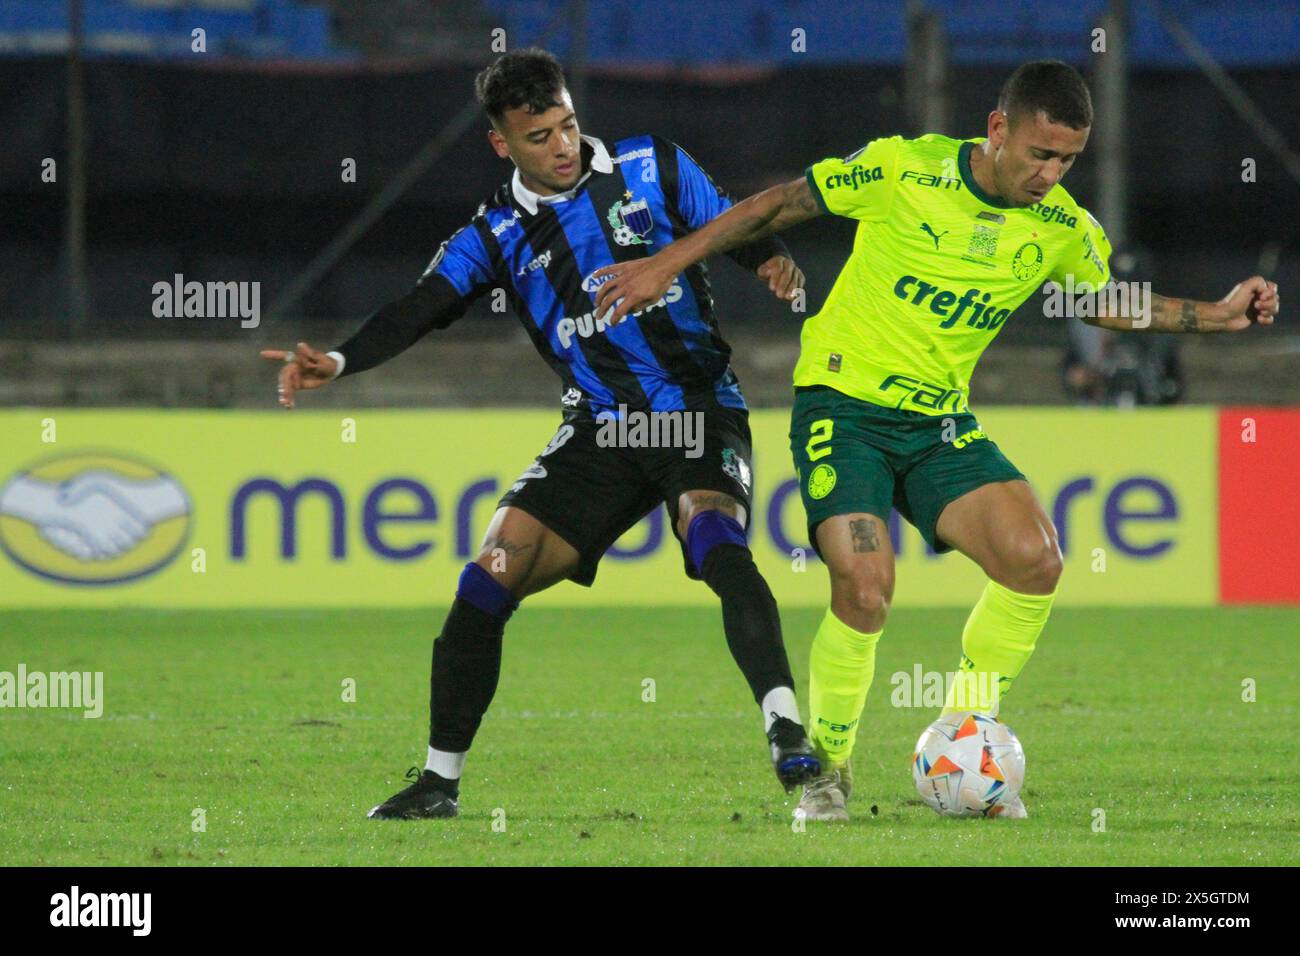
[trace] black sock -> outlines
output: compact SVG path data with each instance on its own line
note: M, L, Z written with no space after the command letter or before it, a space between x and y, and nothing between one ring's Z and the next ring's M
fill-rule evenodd
M721 599L725 634L730 651L749 684L756 701L761 706L764 696L775 687L794 687L783 639L777 604L765 580L759 572L747 547L726 543L716 545L710 549L700 570L702 578Z
M434 641L430 685L430 725L429 746L441 751L459 753L468 751L497 687L502 653L502 641L506 618L491 615L457 596L449 613L440 636Z

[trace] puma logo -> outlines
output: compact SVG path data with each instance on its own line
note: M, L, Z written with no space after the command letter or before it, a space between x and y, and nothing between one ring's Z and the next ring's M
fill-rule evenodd
M934 240L936 251L939 246L939 241L942 236L947 234L948 230L941 234L935 234L935 233L928 223L923 222L920 226L920 229L929 235Z

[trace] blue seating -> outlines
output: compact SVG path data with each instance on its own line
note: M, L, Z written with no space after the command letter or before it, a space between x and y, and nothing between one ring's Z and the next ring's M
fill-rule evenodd
M906 48L904 4L895 0L594 0L588 4L588 58L601 69L628 66L797 66L801 64L867 63L902 64ZM1028 57L1054 57L1081 65L1091 58L1091 31L1108 5L1104 0L932 0L926 5L940 15L951 44L953 63L964 66L1017 64ZM1295 0L1262 0L1248 5L1228 0L1164 0L1217 61L1229 67L1255 67L1298 63L1300 59L1300 17L1295 16ZM1152 5L1140 1L1130 5L1132 59L1137 66L1189 68L1193 65L1160 24ZM514 43L536 37L556 14L563 18L566 0L485 0L486 7L503 22ZM547 45L561 55L568 54L568 33L563 24ZM806 51L791 51L792 30L805 30Z
M330 38L330 13L323 5L295 0L85 0L84 25L87 55L136 55L167 58L191 55L192 31L201 27L206 33L206 48L208 55L313 60L351 58L352 54L333 45ZM67 45L68 15L66 0L0 0L0 53L15 55L50 52Z
M592 0L588 4L588 57L599 68L768 67L844 64L902 64L907 46L903 4L898 0ZM356 55L331 41L331 19L326 0L85 0L87 47L90 55L190 56L191 29L205 28L208 54L261 58L348 59ZM928 5L941 15L956 66L1006 66L1034 56L1055 57L1082 65L1092 58L1090 32L1107 6L1104 0L933 0ZM1262 0L1248 5L1230 0L1164 0L1212 55L1227 67L1265 67L1300 63L1300 17L1294 16L1295 0ZM0 55L47 53L66 47L67 0L0 0ZM478 14L485 10L506 28L512 46L532 41L555 19L560 21L545 42L561 57L569 56L568 0L479 0ZM1163 28L1149 2L1131 3L1131 56L1136 66L1192 69L1191 62ZM802 49L794 51L795 31L801 31Z

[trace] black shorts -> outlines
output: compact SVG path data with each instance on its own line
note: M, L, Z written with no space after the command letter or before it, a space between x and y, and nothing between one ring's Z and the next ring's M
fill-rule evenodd
M680 416L693 416L688 426L683 418L673 434L679 440L676 447L643 447L648 435L618 434L617 424L581 420L564 423L534 462L502 497L498 506L515 507L530 514L572 546L580 555L579 567L569 579L586 587L593 583L601 557L614 542L661 503L665 505L675 535L679 495L692 489L727 493L743 505L747 516L751 513L752 476L750 466L752 444L747 411L723 408L705 412L675 412ZM681 542L686 573L694 579L700 577ZM661 423L659 437L670 437Z

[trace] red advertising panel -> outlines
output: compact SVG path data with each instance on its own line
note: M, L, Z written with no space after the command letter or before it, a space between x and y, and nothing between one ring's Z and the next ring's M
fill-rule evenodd
M1220 598L1225 603L1300 603L1300 409L1235 407L1222 409L1219 418L1219 486Z

